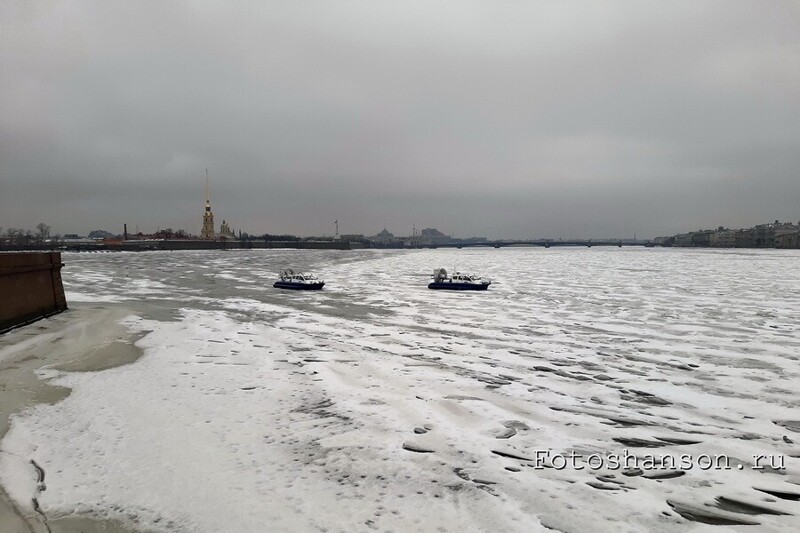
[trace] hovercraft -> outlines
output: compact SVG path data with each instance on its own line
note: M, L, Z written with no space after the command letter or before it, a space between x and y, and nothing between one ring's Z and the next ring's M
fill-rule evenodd
M470 275L457 272L449 277L447 272L443 267L435 270L432 276L433 280L428 286L429 289L446 290L486 290L491 283L491 280L484 280L479 276Z
M272 286L276 288L295 290L320 290L326 283L312 274L306 274L299 272L295 273L290 269L285 269L280 272L279 279Z

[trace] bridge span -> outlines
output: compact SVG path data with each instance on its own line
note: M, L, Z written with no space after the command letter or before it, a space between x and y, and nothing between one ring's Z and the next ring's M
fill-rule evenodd
M653 243L649 241L634 241L617 239L591 240L565 240L539 239L537 240L504 240L473 242L417 245L412 247L427 248L454 248L477 247L491 247L496 248L517 246L515 247L527 247L534 246L547 248L559 246L578 247L609 246L620 247L627 246L654 247Z

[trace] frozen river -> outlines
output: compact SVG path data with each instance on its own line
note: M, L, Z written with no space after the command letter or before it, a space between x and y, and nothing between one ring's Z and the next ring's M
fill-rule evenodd
M33 494L47 517L76 514L120 520L132 527L158 531L538 531L672 531L718 529L718 524L759 524L759 531L800 530L800 256L791 251L523 248L408 251L302 251L288 250L66 254L63 276L71 308L125 309L124 327L138 335L144 355L132 364L95 372L38 371L42 378L73 391L56 405L38 405L14 416L0 455L0 480L17 505L30 507ZM434 267L478 273L494 281L486 293L453 293L426 289ZM328 282L322 292L298 293L271 288L277 270L288 267L313 271ZM37 486L32 460L46 473L46 491Z

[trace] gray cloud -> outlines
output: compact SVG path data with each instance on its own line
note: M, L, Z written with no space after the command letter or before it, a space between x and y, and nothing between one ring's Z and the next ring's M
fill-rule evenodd
M145 231L167 226L199 232L205 167L211 171L213 204L217 217L251 232L332 233L332 220L338 218L344 232L373 233L385 226L397 233L410 233L412 224L435 227L458 236L649 236L718 225L745 226L777 218L800 220L800 6L792 2L511 2L440 1L371 2L365 1L224 3L210 2L3 2L0 13L0 226L32 227L41 220L66 233L139 224Z

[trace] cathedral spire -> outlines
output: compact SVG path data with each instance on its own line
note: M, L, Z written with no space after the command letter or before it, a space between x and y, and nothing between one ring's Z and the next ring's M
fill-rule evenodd
M205 212L203 216L203 226L201 232L201 239L208 240L214 240L215 238L213 215L211 208L209 192L209 183L208 170L206 167L206 174L205 195L206 199L205 206Z
M205 188L206 210L210 212L210 206L209 187L209 183L208 170L206 167L206 183Z

